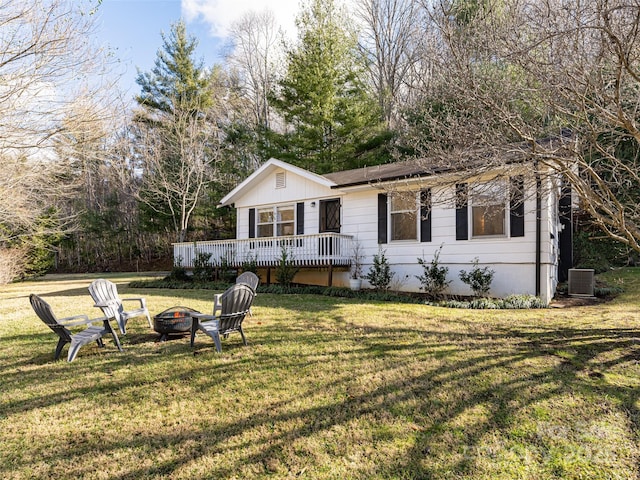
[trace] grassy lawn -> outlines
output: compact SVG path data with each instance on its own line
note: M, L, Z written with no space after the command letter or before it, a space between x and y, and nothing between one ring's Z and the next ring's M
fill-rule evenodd
M160 343L144 318L130 320L121 354L108 337L102 350L93 344L83 347L74 363L52 361L57 338L32 312L27 294L41 293L60 317L83 313L99 316L86 290L94 276L58 276L0 287L0 479L67 478L115 479L154 478L179 479L230 478L395 479L640 479L640 268L609 274L610 282L622 281L626 292L611 302L595 306L519 311L475 311L389 303L373 303L310 295L259 295L245 326L249 346L244 348L238 334L223 341L223 354L217 354L210 338L200 334L192 351L187 336ZM152 315L177 304L210 311L212 291L129 290L126 284L137 276L119 274L107 276L119 285L121 296L145 296Z

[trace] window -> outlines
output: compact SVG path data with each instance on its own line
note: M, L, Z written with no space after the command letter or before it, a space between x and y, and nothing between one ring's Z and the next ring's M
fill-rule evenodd
M273 236L273 231L274 212L272 207L268 209L260 209L258 212L258 220L257 237L269 237Z
M415 192L399 192L390 196L390 216L391 240L417 240L417 201Z
M258 210L257 227L257 237L283 236L294 235L295 219L295 212L293 204L287 206L283 206L264 208Z
M506 234L505 221L507 190L505 181L494 181L473 186L471 194L472 237L493 236L503 236Z
M281 236L294 235L294 206L286 206L284 207L276 207L276 214L277 236Z

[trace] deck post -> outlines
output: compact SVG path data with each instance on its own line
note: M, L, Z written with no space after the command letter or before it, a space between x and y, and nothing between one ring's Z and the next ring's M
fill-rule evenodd
M328 280L328 286L330 287L332 286L333 274L333 264L332 260L329 260Z

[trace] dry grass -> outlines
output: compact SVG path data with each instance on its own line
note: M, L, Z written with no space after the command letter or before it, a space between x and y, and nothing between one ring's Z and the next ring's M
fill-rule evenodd
M438 479L639 479L640 389L640 269L629 269L612 275L624 282L628 292L613 302L595 306L529 311L465 311L415 305L370 303L308 295L259 295L246 326L249 347L243 347L237 334L223 341L223 354L216 354L212 340L199 336L193 352L186 337L159 343L144 319L131 319L121 354L108 338L104 349L86 345L72 364L52 361L56 338L32 313L27 294L42 293L60 317L95 310L86 290L93 276L59 276L28 283L6 285L0 291L0 386L0 477L12 479L53 478L131 479L136 478L196 479L213 478L405 479L431 478ZM132 276L110 275L123 296L145 296L153 313L179 304L205 311L211 309L211 291L130 290L125 286Z

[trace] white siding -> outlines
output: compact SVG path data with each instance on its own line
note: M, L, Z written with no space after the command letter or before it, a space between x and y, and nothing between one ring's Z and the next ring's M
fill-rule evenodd
M286 186L283 188L276 188L276 175L279 171L275 171L255 187L239 198L235 202L236 208L249 207L258 207L262 205L269 205L287 203L292 203L320 198L336 197L336 191L295 174L290 171L286 171Z
M406 291L419 291L419 283L415 276L423 272L416 259L421 257L429 261L441 244L440 264L449 268L448 278L452 280L448 293L455 295L469 295L472 291L458 279L460 270L470 270L474 258L478 258L480 267L489 266L495 273L490 294L496 296L536 293L536 213L535 184L533 179L528 180L525 204L525 236L509 238L508 220L506 237L478 238L460 241L455 240L456 214L453 202L435 203L432 208L432 242L406 241L389 242L381 246L377 244L378 231L377 194L383 191L372 188L341 192L286 170L286 187L276 188L275 174L280 170L275 170L234 202L237 210L237 239L248 239L249 209L263 206L305 203L305 234L319 233L319 199L342 198L342 234L351 235L362 244L365 255L364 273L368 272L375 254L383 247L395 274L395 287ZM541 296L546 302L551 299L556 286L557 254L558 239L555 189L542 188L544 192L550 192L542 198L541 239ZM334 285L348 285L348 273L334 272ZM434 193L434 198L453 198L453 187Z
M353 235L363 245L366 257L364 271L368 272L375 254L382 246L395 274L395 280L404 291L419 291L420 283L414 276L423 274L416 258L421 257L429 261L441 244L440 264L449 268L448 278L452 280L449 290L450 294L469 295L471 291L459 278L459 270L470 270L472 260L478 256L480 268L486 265L495 271L490 294L497 296L505 296L511 294L536 294L536 237L535 198L530 194L525 202L525 237L478 238L459 242L455 238L455 209L453 204L434 205L432 209L432 242L406 241L391 242L378 246L377 201L378 190L349 193L343 200L343 233ZM548 213L542 223L542 297L549 301L556 284L550 285L548 272L555 271L555 265L550 263L553 259L550 253L552 246L549 229ZM550 208L554 200L550 198L543 204L543 209Z
M290 171L286 171L285 188L276 188L276 174L285 170L278 170L273 172L256 187L250 190L236 200L235 204L237 211L236 239L246 239L249 235L248 221L250 208L257 208L274 205L294 205L299 202L304 202L305 206L304 211L305 218L304 227L305 234L314 234L319 232L319 200L323 199L340 198L340 192L319 184ZM316 203L312 207L312 202Z

